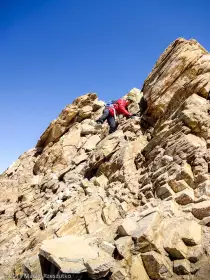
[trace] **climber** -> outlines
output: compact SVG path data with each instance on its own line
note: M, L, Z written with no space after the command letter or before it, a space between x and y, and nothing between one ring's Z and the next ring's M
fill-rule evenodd
M128 118L135 116L135 114L132 114L127 111L127 107L131 104L132 100L133 102L132 98L128 97L126 98L128 99L120 99L116 101L113 100L107 103L103 112L103 115L95 122L103 124L106 119L110 127L109 133L112 133L116 131L118 124L116 118L117 115L121 114Z

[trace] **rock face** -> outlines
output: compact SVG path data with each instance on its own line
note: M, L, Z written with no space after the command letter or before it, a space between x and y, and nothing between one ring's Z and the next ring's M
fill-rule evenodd
M35 148L25 153L0 176L1 195L0 200L0 278L5 280L14 278L29 279L34 275L45 275L44 279L50 279L56 275L61 278L67 277L73 279L150 280L205 280L209 280L210 246L210 117L208 113L210 103L205 99L210 88L210 54L196 41L179 38L170 45L161 56L143 86L143 94L149 106L142 118L128 119L120 116L118 131L108 136L108 126L94 123L102 113L104 106L95 93L89 93L78 98L64 109L57 119L53 121L42 135ZM130 109L133 113L138 112L138 104L142 96L142 91L135 88L128 93L135 100Z

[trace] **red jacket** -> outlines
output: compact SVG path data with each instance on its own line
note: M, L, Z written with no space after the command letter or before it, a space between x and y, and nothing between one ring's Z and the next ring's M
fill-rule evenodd
M128 106L129 102L123 99L120 99L118 100L114 103L112 107L109 108L110 115L113 116L115 115L116 112L116 116L118 114L123 114L125 116L131 116L131 114L127 111L126 107ZM115 113L114 112L115 110Z

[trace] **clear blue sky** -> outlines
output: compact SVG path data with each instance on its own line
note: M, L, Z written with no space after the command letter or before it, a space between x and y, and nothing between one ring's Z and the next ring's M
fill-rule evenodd
M88 92L97 92L102 100L119 97L127 92L132 87L142 87L144 81L159 56L170 43L178 37L195 38L206 48L210 49L209 29L210 25L210 0L184 0L170 1L111 0L0 0L0 92L1 96L0 111L1 136L0 141L0 171L4 170L22 153L35 145L39 137L48 125L50 121L57 117L61 110L76 97Z

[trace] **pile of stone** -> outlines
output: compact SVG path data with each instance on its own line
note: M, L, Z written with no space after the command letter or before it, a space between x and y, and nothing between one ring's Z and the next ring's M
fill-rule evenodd
M45 280L54 276L68 276L72 279L145 280L208 280L210 273L210 177L209 173L210 159L210 117L208 113L210 105L206 98L210 88L210 54L196 41L179 38L168 47L159 59L144 84L143 92L148 104L146 114L141 118L130 119L120 118L120 125L115 133L108 135L108 124L98 124L94 121L102 114L104 106L95 93L89 93L78 98L64 109L56 120L52 121L37 143L36 147L25 153L0 176L1 195L0 200L0 275L4 280L16 277L28 278L34 275L45 275ZM133 113L138 112L138 104L141 91L133 88L129 93L136 100L130 109Z

